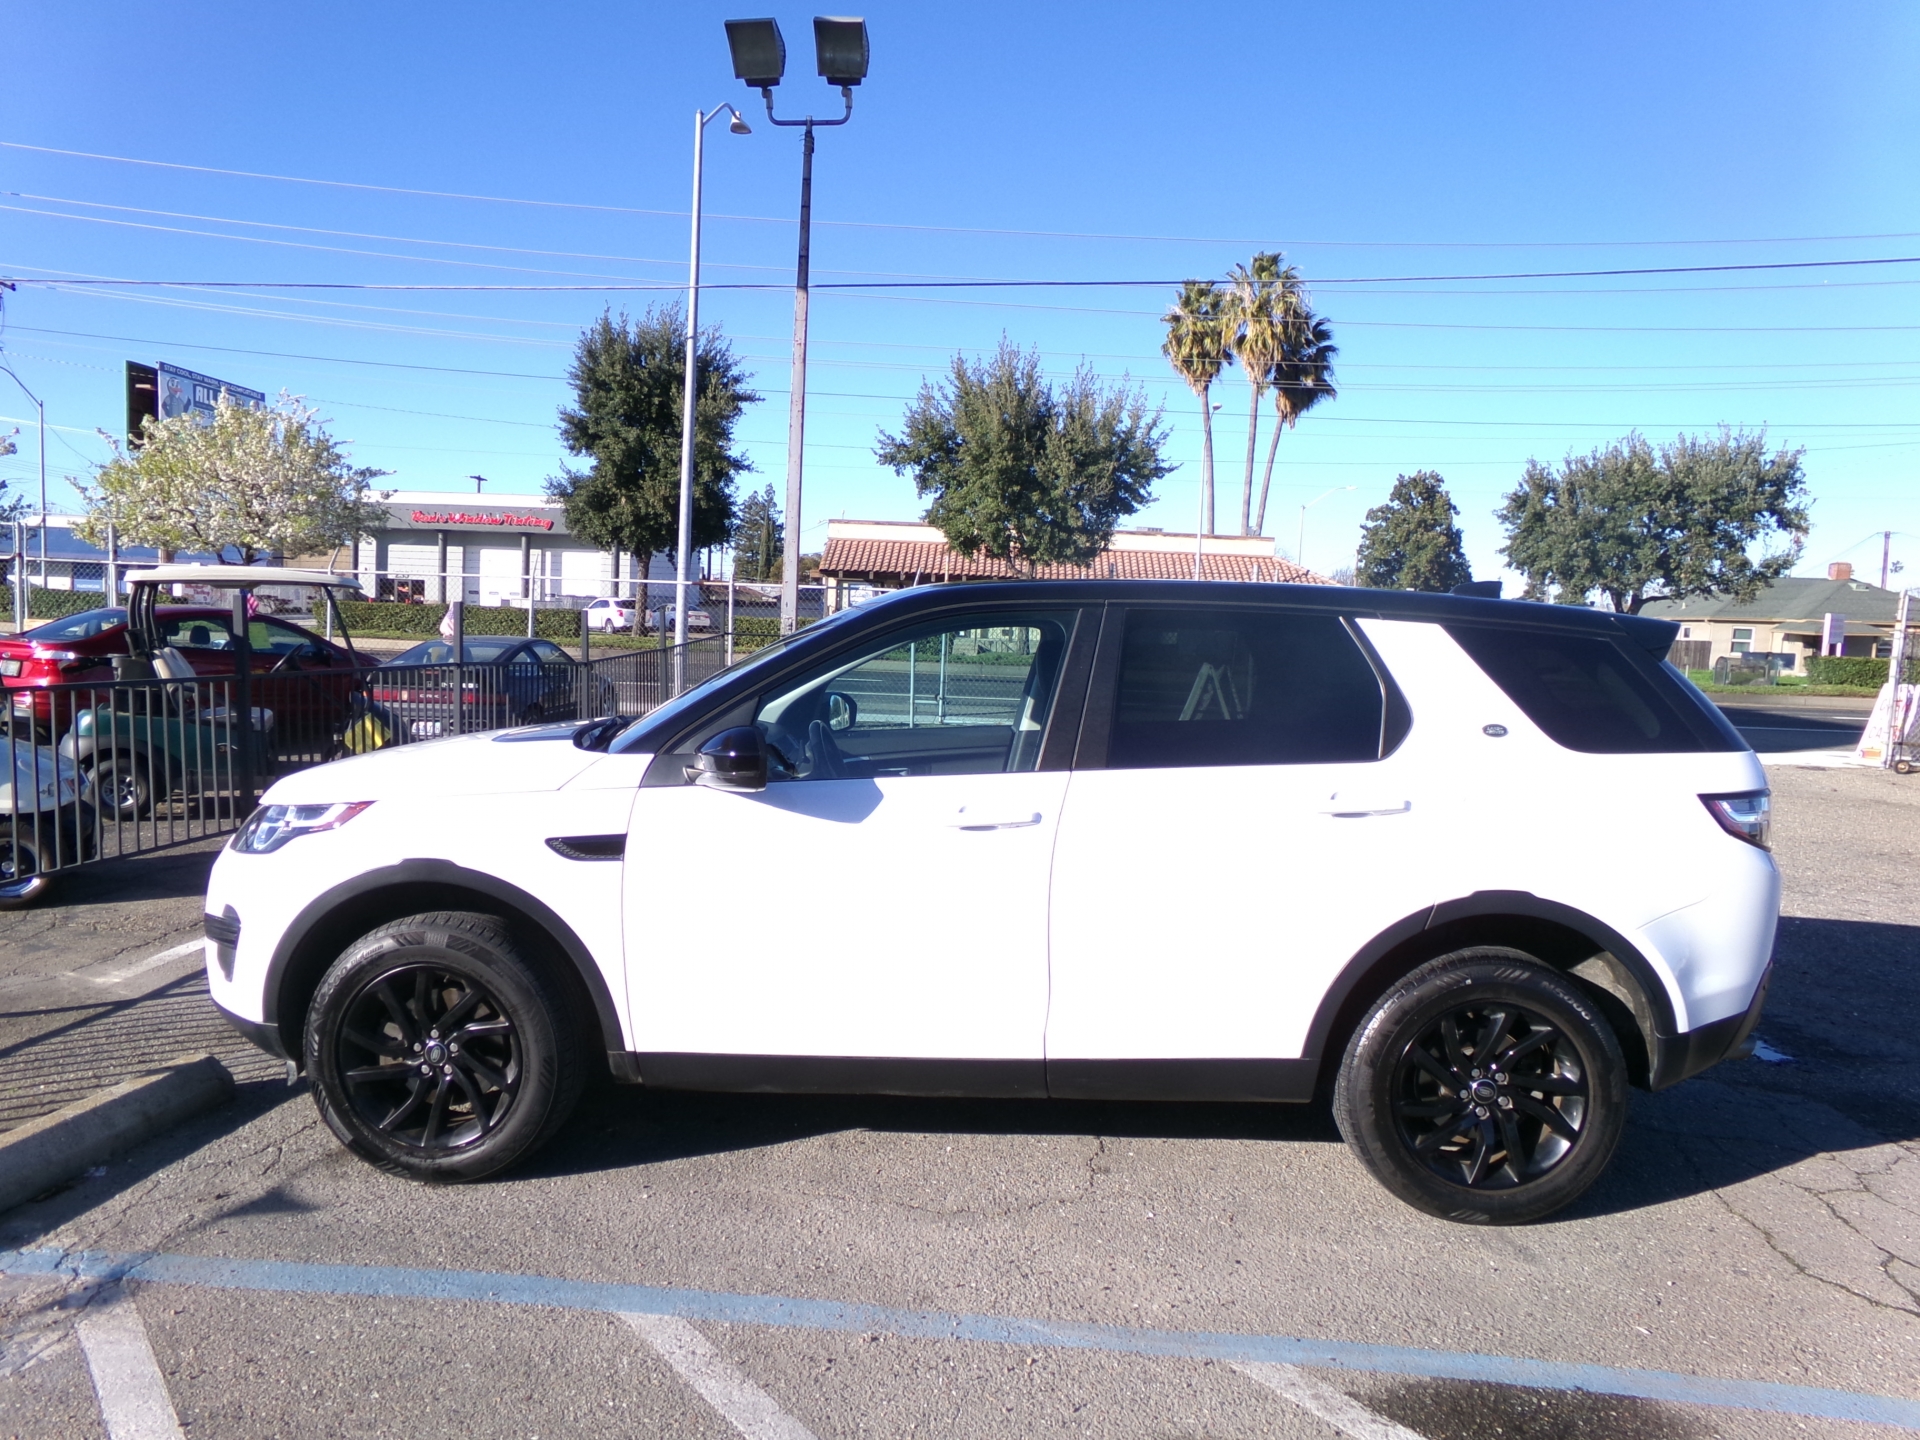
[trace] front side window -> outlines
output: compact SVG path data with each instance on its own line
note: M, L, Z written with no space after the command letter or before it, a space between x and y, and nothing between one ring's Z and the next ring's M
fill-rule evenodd
M929 621L885 635L852 655L843 654L784 684L760 700L753 717L773 752L772 778L801 781L1030 771L1036 768L1075 611L995 612Z
M1108 769L1369 762L1380 757L1384 702L1381 679L1339 617L1241 609L1132 610L1127 617L1107 760Z

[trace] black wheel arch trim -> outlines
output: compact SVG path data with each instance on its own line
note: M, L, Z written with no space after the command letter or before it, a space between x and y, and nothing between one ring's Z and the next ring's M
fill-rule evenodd
M627 1079L618 1056L625 1057L623 1033L613 999L598 965L573 928L542 900L501 878L442 860L412 859L358 875L322 893L303 908L278 939L263 985L264 1014L274 1017L270 1023L280 1043L280 1053L298 1056L304 1052L297 1033L291 1046L287 1043L288 1022L304 1018L286 1013L284 988L290 972L297 972L296 959L306 960L303 949L310 937L344 906L358 898L387 890L423 887L469 891L507 909L542 932L563 955L585 991L607 1052L609 1068L618 1079ZM445 905L444 897L423 896L417 909L428 910ZM299 997L302 1007L312 993ZM312 977L316 985L324 967Z
M1579 909L1523 891L1479 891L1412 913L1383 930L1358 951L1327 990L1308 1030L1302 1056L1326 1068L1328 1046L1344 1021L1350 1025L1357 1018L1349 1014L1351 1003L1384 961L1425 934L1479 920L1506 918L1543 922L1574 933L1593 946L1593 954L1608 953L1633 977L1648 1006L1651 1033L1644 1037L1650 1052L1645 1058L1646 1079L1651 1088L1661 1088L1676 1069L1668 1056L1678 1040L1684 1047L1666 985L1645 955L1618 931Z

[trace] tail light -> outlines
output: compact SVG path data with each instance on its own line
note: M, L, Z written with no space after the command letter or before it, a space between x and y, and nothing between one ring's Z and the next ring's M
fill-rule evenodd
M1770 792L1765 790L1700 796L1711 816L1729 833L1762 849L1770 849Z

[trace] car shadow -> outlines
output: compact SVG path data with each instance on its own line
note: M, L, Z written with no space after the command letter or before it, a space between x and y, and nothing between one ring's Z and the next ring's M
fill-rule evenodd
M1657 1094L1635 1093L1625 1138L1609 1172L1563 1219L1636 1211L1741 1183L1818 1156L1920 1138L1920 988L1911 982L1920 965L1920 927L1859 921L1788 919L1781 923L1769 1005L1759 1033L1791 1061L1735 1060ZM1279 1141L1308 1144L1341 1143L1327 1106L715 1094L646 1090L609 1084L596 1087L557 1139L516 1174L526 1178L553 1177L763 1148L838 1131Z

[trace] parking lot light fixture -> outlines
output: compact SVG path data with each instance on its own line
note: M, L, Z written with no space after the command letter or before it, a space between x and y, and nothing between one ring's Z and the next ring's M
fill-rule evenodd
M751 131L735 108L723 103L708 111L695 111L690 251L683 385L683 419L676 556L674 651L672 693L677 696L684 688L684 647L686 643L687 583L690 564L696 419L698 324L702 206L703 138L706 125L723 113L731 116L730 133L750 135Z
M856 17L814 17L817 72L840 90L845 109L838 119L779 119L774 113L772 90L784 73L785 47L775 20L726 21L736 78L760 90L772 125L804 127L787 465L788 473L780 631L790 635L798 626L798 590L801 552L807 331L808 325L811 171L815 128L842 125L851 120L852 87L865 80L870 51L864 19Z

